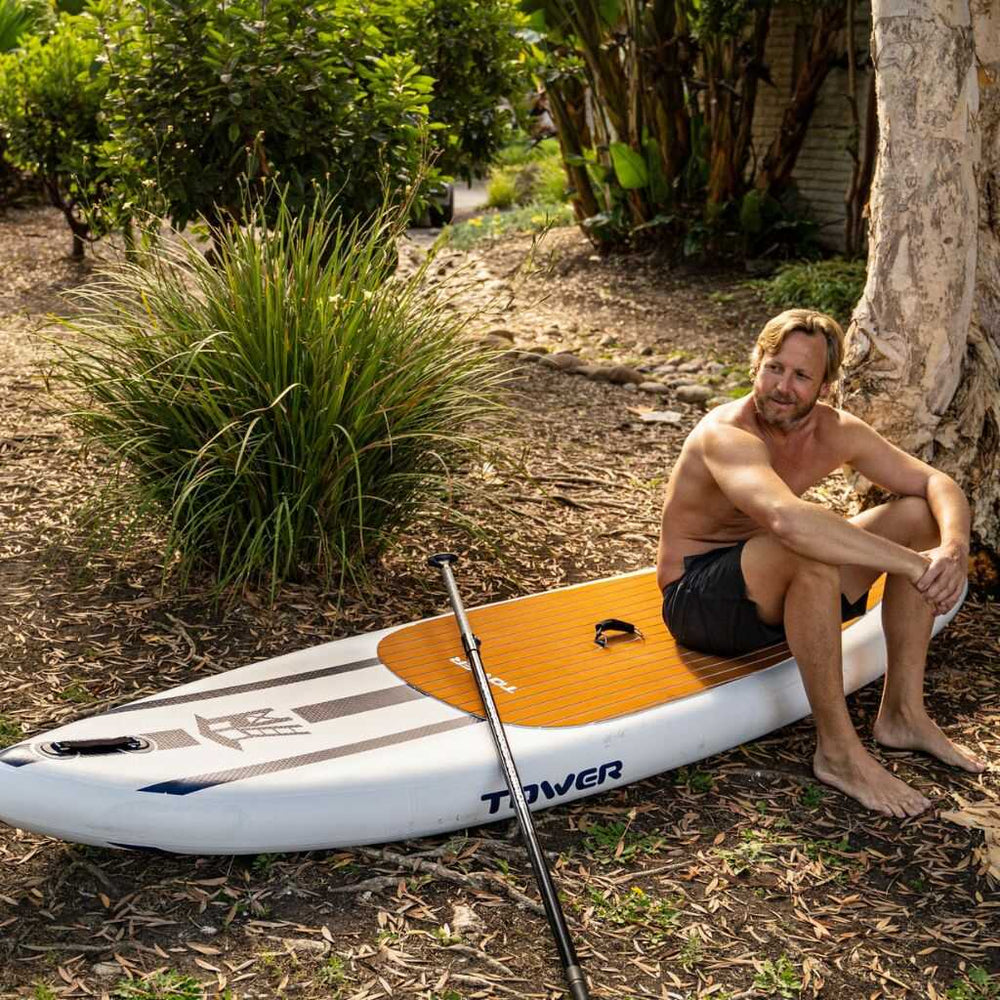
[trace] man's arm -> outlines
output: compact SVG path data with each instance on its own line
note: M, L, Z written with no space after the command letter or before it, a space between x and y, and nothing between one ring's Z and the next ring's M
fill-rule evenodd
M846 461L854 470L890 492L905 496L918 496L926 500L938 526L940 541L938 547L925 553L931 563L923 578L916 583L917 589L937 608L950 608L960 596L967 577L970 531L970 511L965 495L952 478L894 446L868 425L850 414L841 413L849 457Z
M730 426L720 425L706 430L703 442L703 454L710 472L722 491L734 505L775 536L790 550L805 557L831 565L858 565L905 576L915 584L926 574L929 560L905 547L859 528L835 513L796 496L772 468L766 446L752 434Z

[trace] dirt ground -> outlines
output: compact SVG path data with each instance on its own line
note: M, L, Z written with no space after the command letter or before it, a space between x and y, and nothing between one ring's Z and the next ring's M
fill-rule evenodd
M427 552L450 548L463 552L460 581L468 606L650 565L663 482L700 408L682 405L678 426L642 423L640 394L529 364L512 369L510 431L496 451L456 478L452 502L458 519L483 526L475 535L438 519L410 531L374 571L372 594L334 594L305 586L286 587L273 609L251 595L221 611L201 594L162 589L155 531L122 550L82 527L81 513L109 474L49 405L38 367L52 349L38 336L49 314L67 311L60 294L85 280L90 269L60 256L68 242L59 218L46 209L0 216L0 745L171 686L293 649L443 611L444 598L423 567ZM874 816L811 779L812 731L808 720L690 767L537 815L540 837L551 861L594 997L684 1000L697 997L948 998L1000 998L1000 899L984 833L953 821L969 803L1000 807L997 771L973 778L911 753L873 752L936 802L934 810L906 823ZM508 823L379 848L254 857L155 856L74 846L0 825L0 999L65 997L414 998L421 1000L563 996L561 973L517 834ZM443 255L435 273L466 284L465 301L480 304L482 329L503 328L515 343L638 365L673 354L739 364L768 312L735 274L668 270L652 257L601 259L574 230L552 232L525 266L530 240L513 238L459 261ZM997 605L973 593L946 633L931 646L928 698L947 732L994 763L1000 762ZM850 698L850 711L867 738L878 701L878 684ZM830 480L814 496L846 512L855 502L843 480Z

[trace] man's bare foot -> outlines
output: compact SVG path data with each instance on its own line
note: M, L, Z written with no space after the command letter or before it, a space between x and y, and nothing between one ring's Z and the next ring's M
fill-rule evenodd
M986 768L986 763L954 744L925 712L920 711L919 715L905 718L899 715L880 714L874 725L873 734L878 743L888 748L923 751L950 765L955 766L974 774L982 773Z
M821 781L838 789L859 802L867 808L885 815L901 818L916 816L930 807L931 802L916 790L892 775L859 746L840 757L828 757L818 747L813 760L814 775Z

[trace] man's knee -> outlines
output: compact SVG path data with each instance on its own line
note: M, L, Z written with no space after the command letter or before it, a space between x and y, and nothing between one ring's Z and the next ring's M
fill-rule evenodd
M791 568L793 579L821 589L827 589L839 595L841 587L841 576L839 567L789 552Z
M892 501L898 513L905 538L905 544L917 551L935 547L940 541L939 529L928 502L923 497L911 496Z

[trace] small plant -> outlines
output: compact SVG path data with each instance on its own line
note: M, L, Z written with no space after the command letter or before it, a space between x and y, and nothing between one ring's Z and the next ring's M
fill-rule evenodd
M771 279L749 282L748 286L757 291L768 305L780 310L791 308L812 308L830 315L846 328L852 312L864 289L866 278L866 263L862 261L849 261L842 258L832 258L827 260L814 262L795 262L782 265Z
M714 778L711 773L686 767L681 767L672 773L673 785L687 786L693 792L700 793L711 791L714 786Z
M650 931L654 939L660 940L670 932L678 919L679 912L676 906L669 901L656 899L635 885L626 893L620 895L613 893L606 897L596 889L589 892L594 911L598 918L616 925L632 925L645 927Z
M204 1000L204 990L195 978L171 970L156 973L148 978L122 981L114 988L111 994L112 1000Z
M998 1000L1000 996L1000 975L990 973L982 967L972 966L962 979L954 981L945 994L948 1000Z
M37 981L33 986L32 995L32 1000L57 1000L58 995L50 987L45 984Z
M338 996L347 979L347 964L341 956L333 955L326 960L317 973L317 977L322 984L331 990L334 998Z
M83 315L69 324L80 336L58 342L62 357L52 375L87 402L71 415L90 440L103 445L130 474L121 481L120 501L125 515L137 502L162 512L169 524L164 566L178 561L182 579L195 568L210 573L218 589L249 584L269 584L272 597L283 580L314 575L331 584L346 576L362 582L369 564L404 527L439 501L452 466L479 447L489 417L497 413L496 390L504 377L492 354L463 336L466 321L449 311L443 295L427 288L422 274L394 280L395 240L405 226L409 207L386 208L366 224L341 224L333 201L317 201L309 213L298 215L280 198L278 206L260 210L254 225L218 232L219 260L214 266L189 244L163 245L77 292Z
M753 986L770 997L793 998L800 993L802 986L802 980L795 966L787 956L782 954L776 962L768 959L762 963L754 979Z
M825 793L818 785L810 784L803 788L800 794L799 800L802 806L807 809L814 809L819 807L825 799Z
M603 860L615 860L626 862L638 854L654 853L662 845L662 839L647 835L630 833L624 821L607 824L594 824L586 827L586 849Z
M769 843L766 834L756 830L749 829L741 831L740 836L741 843L736 848L716 850L717 856L726 862L733 873L738 875L761 864L766 864L776 860L775 856L769 851Z
M14 744L20 741L24 736L21 726L12 720L4 716L0 716L0 748L6 747Z
M64 700L79 704L85 704L93 701L94 697L84 684L77 680L73 680L61 691L59 696Z
M686 938L680 951L679 960L681 967L688 973L701 962L703 957L703 939L696 931L692 931Z
M276 854L262 853L254 856L251 866L252 871L259 876L267 876L280 856Z

